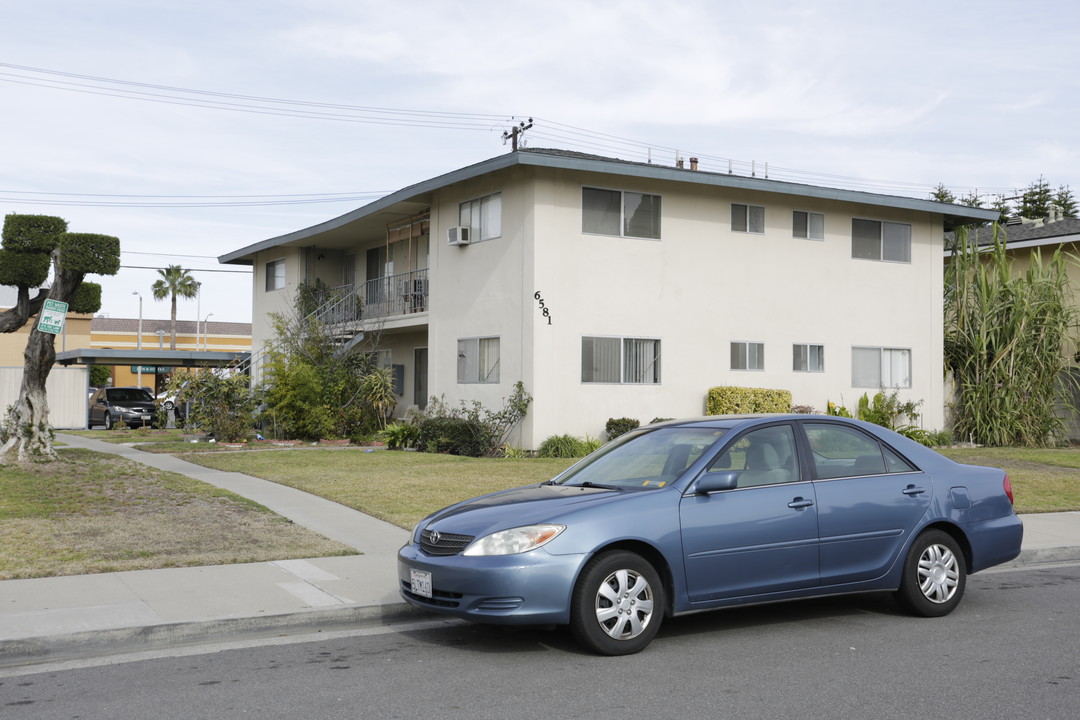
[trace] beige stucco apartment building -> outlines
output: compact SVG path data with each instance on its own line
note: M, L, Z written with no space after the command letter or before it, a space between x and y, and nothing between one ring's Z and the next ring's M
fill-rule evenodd
M707 389L720 385L790 389L794 403L824 409L828 401L853 405L864 392L897 387L902 398L923 402L923 426L936 429L944 424L942 333L943 233L958 222L993 220L994 212L926 201L548 150L519 150L413 185L330 221L222 255L221 262L254 266L253 348L272 340L268 314L290 309L299 283L318 281L340 289L331 296L359 298L358 320L350 329L378 338L382 361L396 369L402 395L397 414L433 395L498 407L520 379L534 399L515 444L533 449L549 434L601 435L608 417L683 417L703 414Z

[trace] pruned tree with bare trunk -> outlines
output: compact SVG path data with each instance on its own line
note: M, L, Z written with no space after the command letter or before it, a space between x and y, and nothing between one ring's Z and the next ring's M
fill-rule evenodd
M111 236L81 233L68 233L66 220L51 216L10 214L5 217L0 248L0 285L14 286L18 293L15 306L0 313L0 332L9 333L19 330L40 312L47 299L68 303L69 312L92 313L101 308L101 285L83 281L86 274L114 275L118 271L120 259L119 240ZM55 334L39 331L36 321L30 330L24 355L24 370L19 396L15 404L6 410L0 425L0 463L6 459L51 461L56 459L46 397L46 380L55 362ZM51 270L52 282L48 288L42 287L49 278Z

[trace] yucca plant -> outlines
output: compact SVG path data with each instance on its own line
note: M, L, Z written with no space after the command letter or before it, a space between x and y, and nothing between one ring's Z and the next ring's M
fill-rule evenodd
M1026 273L1014 273L1000 226L993 226L993 246L982 249L969 243L964 229L957 230L955 247L945 274L945 361L955 383L954 434L987 445L1047 446L1060 437L1063 425L1059 410L1068 406L1077 377L1069 371L1076 342L1077 310L1073 307L1066 263L1076 261L1059 249L1046 260L1034 252Z

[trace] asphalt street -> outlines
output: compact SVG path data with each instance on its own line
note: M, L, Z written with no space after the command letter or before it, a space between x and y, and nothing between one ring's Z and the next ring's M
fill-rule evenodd
M319 639L267 639L227 650L220 646L183 649L152 659L113 658L103 665L0 672L0 714L7 720L143 720L147 718L433 718L610 718L621 714L654 718L799 718L807 720L932 717L1074 719L1080 694L1080 563L981 573L970 578L966 598L957 611L942 619L912 618L899 612L888 595L870 595L714 612L668 620L655 642L640 655L606 659L583 653L564 630L520 630L440 622L356 631Z

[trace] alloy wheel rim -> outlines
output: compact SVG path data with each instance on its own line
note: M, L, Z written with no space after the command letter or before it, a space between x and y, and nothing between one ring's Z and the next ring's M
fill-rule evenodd
M643 576L636 572L626 569L620 569L610 574L599 586L595 601L595 610L598 623L607 635L617 640L627 640L635 638L643 632L650 623L654 610L653 595L652 588Z
M918 578L921 591L926 599L933 603L938 604L948 602L955 594L958 586L959 578L958 560L949 547L939 544L933 544L926 548L920 557L918 567Z

